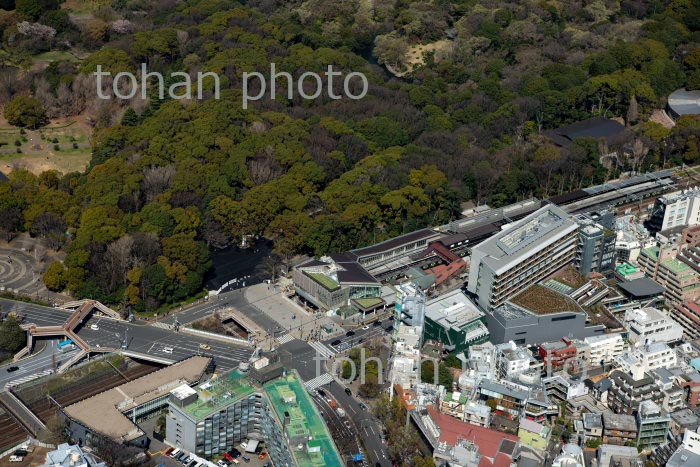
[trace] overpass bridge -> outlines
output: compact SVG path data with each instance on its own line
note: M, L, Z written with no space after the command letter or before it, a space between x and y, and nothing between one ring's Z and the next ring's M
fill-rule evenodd
M93 312L99 312L112 318L121 319L119 313L94 300L81 300L65 304L62 308L73 312L67 320L61 325L39 326L34 323L23 324L21 327L27 331L27 345L14 356L13 360L17 361L31 352L34 343L34 339L38 337L64 337L71 340L81 351L63 364L58 370L59 374L63 372L75 363L92 352L104 350L96 349L92 347L76 333L75 329Z

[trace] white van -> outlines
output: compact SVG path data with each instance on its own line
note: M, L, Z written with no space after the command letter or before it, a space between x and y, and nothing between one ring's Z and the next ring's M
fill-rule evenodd
M19 456L13 455L9 457L9 462L22 462L23 460L23 458Z
M171 458L175 458L176 456L180 454L181 450L182 449L177 448L176 449L172 451L169 455Z

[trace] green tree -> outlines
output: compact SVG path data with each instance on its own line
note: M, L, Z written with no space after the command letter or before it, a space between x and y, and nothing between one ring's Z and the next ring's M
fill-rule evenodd
M67 279L66 269L63 264L57 261L53 261L43 275L42 280L48 289L54 291L62 291L66 287Z
M21 15L35 20L44 12L48 10L55 10L59 8L60 4L60 0L16 0L15 3L17 13Z
M22 329L18 320L14 317L7 317L0 325L0 349L13 353L18 351L26 345L26 332Z
M29 96L17 96L10 101L5 108L4 116L11 125L22 127L28 127L34 129L44 125L47 121L46 114L43 104L37 99Z
M121 121L121 125L126 126L136 126L139 120L138 116L135 111L132 107L128 107L122 117Z
M45 427L41 435L41 439L45 442L57 445L71 441L66 431L66 425L57 414L47 420Z

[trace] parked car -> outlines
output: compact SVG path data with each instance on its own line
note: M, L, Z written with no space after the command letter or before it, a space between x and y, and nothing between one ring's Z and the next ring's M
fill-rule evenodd
M267 454L266 452L261 452L263 453L260 453L258 457L262 460L266 458Z
M367 406L363 403L359 403L359 405L360 409L364 411L367 410Z
M325 397L326 395L325 391L322 389L318 389L317 392L320 396Z
M229 464L223 460L219 460L218 462L217 460L217 465L220 467L227 467Z
M168 354L172 354L174 349L171 347L165 347L161 350L165 353Z
M361 328L364 330L368 330L371 328L369 327L371 326L367 325Z
M8 367L7 370L8 373L11 373L20 369L19 368L18 366L10 366L12 367Z
M250 458L247 456L244 455L241 457L243 461L247 463L250 462Z
M373 325L374 326L379 326L383 323L382 322L381 320L378 320L374 322Z
M228 461L232 461L234 459L232 455L227 452L223 454L223 458Z
M178 448L175 449L170 451L170 452L168 455L173 458L174 458L180 454L181 452L182 451Z
M200 344L199 347L200 349L205 350L211 350L211 346L207 344Z
M91 330L97 330L95 331L99 330L99 328L97 324L91 324L90 327Z

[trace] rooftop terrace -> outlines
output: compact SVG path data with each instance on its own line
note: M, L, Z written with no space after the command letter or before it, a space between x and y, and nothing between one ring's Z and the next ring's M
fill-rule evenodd
M232 400L238 400L246 397L254 393L255 389L250 383L249 379L237 371L233 371L208 381L196 388L199 395L196 401L182 408L183 410L197 420L202 420L212 413L217 412L231 403Z
M315 448L314 452L305 446L300 449L296 446L290 446L296 461L297 465L307 467L340 467L344 465L328 431L309 395L298 376L292 372L285 377L266 383L263 387L268 395L278 419L283 421L285 412L290 413L290 429L295 433L308 433L312 439L308 446Z
M536 314L541 315L552 314L566 312L582 312L576 302L567 296L558 293L548 288L538 284L535 284L511 299L511 302Z

